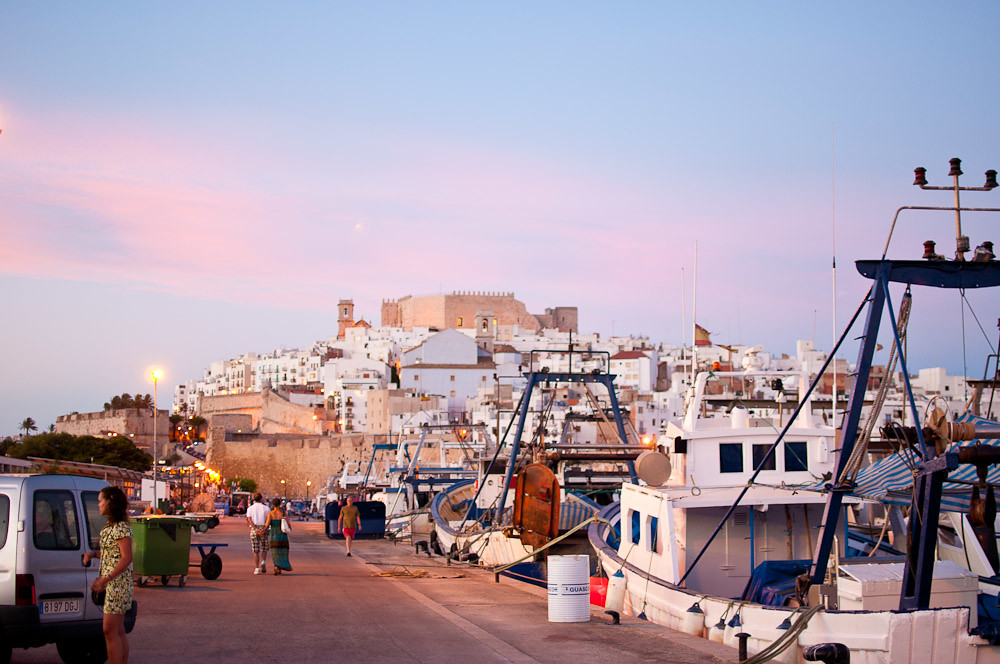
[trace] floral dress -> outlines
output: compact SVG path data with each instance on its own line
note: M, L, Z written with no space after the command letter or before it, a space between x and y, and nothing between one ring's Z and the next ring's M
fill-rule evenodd
M100 576L107 577L123 558L119 545L119 540L132 537L132 529L126 521L107 524L100 532ZM126 570L107 583L104 607L104 613L124 615L131 606L133 593L132 568L131 564Z

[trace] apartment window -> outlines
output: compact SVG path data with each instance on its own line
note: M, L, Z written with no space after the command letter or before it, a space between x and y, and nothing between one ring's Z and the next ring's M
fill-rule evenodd
M455 396L456 398L456 392L457 391L454 390L450 391L450 397L454 398Z
M807 443L803 442L785 442L785 461L784 465L786 471L806 471L808 467L807 448Z
M451 382L455 382L455 375L450 375L450 380Z
M722 443L719 445L720 467L720 472L725 473L738 473L743 472L743 447L742 443Z
M765 444L754 444L752 447L753 466L756 470L764 459L771 445ZM761 470L776 470L776 455L772 455L767 461Z

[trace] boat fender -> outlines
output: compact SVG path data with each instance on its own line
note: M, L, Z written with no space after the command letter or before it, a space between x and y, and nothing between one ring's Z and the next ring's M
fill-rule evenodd
M710 628L708 632L708 640L718 643L723 643L724 639L725 627L726 629L725 621L720 617L719 621Z
M704 613L697 601L685 612L682 623L682 631L687 634L694 636L701 637L704 635L704 624L705 618Z
M624 602L627 582L625 577L621 570L619 570L609 577L608 589L606 597L605 608L610 611L614 611L620 613L624 612Z
M736 634L742 631L742 621L739 613L736 613L726 625L723 641L725 645L735 648L738 648L738 639L736 638Z

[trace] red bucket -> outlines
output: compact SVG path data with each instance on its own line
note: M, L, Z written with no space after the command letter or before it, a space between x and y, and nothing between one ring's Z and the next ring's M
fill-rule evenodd
M605 577L590 577L590 604L605 608L608 589L609 578Z

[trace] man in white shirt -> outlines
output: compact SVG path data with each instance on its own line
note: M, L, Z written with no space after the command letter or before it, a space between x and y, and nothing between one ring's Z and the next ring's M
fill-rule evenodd
M257 575L265 573L266 567L265 563L269 545L269 535L267 525L269 510L262 502L263 498L259 492L253 496L253 503L247 510L246 515L250 530L250 538L255 565L253 573Z

